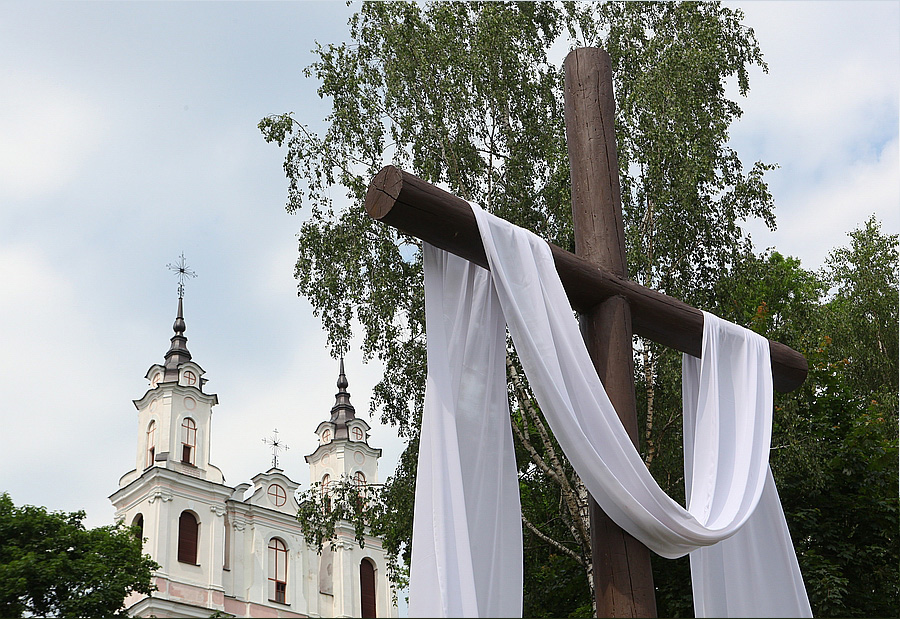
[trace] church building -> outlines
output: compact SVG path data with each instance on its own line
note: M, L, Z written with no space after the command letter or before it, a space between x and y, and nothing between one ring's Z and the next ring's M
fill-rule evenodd
M180 294L174 332L164 363L152 365L146 375L150 387L134 404L137 410L136 467L120 478L118 490L110 496L118 520L141 527L145 551L161 566L152 579L158 590L149 597L135 594L125 601L129 615L139 617L208 617L217 612L225 616L250 617L398 617L380 539L367 537L364 549L358 546L352 524L338 525L336 550L326 544L321 556L305 542L297 517L296 484L273 460L273 467L234 487L226 485L222 471L210 462L212 409L218 402L217 395L205 391L204 372L188 351L182 300ZM316 450L306 457L312 480L326 483L344 478L362 485L379 483L377 465L381 450L368 445L369 424L355 416L341 360L335 402L330 415L314 429L319 438Z

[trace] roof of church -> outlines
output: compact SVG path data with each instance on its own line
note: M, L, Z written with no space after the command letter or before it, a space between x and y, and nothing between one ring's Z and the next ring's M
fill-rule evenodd
M170 375L177 378L177 371L179 366L184 363L191 360L192 357L186 345L187 339L184 334L186 326L183 315L183 300L180 295L178 301L177 315L173 327L175 334L171 339L171 344L169 349L165 355L166 380L170 379Z
M350 402L350 395L347 389L349 384L345 374L343 356L340 360L339 378L337 382L338 392L335 397L335 403L331 411L331 415L330 422L335 424L335 439L342 438L348 438L347 422L355 418L355 409Z

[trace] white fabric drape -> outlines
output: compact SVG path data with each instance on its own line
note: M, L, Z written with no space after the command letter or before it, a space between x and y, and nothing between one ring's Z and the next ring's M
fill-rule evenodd
M781 522L776 544L768 527L752 527L742 545L692 556L697 614L811 616L790 541L768 469L772 390L767 340L707 314L705 318L703 359L685 361L685 451L688 509L681 507L658 487L625 432L593 368L545 241L473 206L491 272L429 246L425 246L426 304L429 368L417 480L410 591L410 616L520 616L522 555L516 473L505 389L505 320L537 400L560 445L596 501L617 524L660 555L675 558L734 536L755 512L761 496L766 520ZM776 587L778 599L759 612L759 594L745 589L741 595L731 591L749 581L753 587ZM753 551L733 560L749 544Z
M427 347L429 368L419 450L410 585L409 616L414 617L503 617L522 616L522 539L518 485L505 383L505 328L498 302L486 270L459 268L461 259L426 246L426 291L441 290L426 302Z

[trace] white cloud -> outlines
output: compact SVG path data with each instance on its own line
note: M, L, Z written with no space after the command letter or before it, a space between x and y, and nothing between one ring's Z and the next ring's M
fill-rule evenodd
M747 226L758 249L775 246L781 253L802 257L804 267L810 270L821 267L831 250L847 244L847 233L857 228L874 213L882 223L885 232L900 231L900 167L898 138L894 137L876 157L856 160L838 173L825 176L817 185L806 187L807 191L798 191L778 203L779 225L777 232L767 232L759 223Z
M69 86L17 70L7 69L0 75L0 156L0 197L20 199L44 195L55 191L77 176L89 156L96 150L106 132L100 105L87 94Z
M755 2L742 5L748 23L755 28L764 55L769 65L769 73L754 72L749 98L739 100L746 116L735 125L734 134L737 139L763 140L768 160L789 161L796 170L813 171L823 162L839 164L843 154L858 151L863 140L885 141L885 131L896 131L898 92L900 88L900 37L897 26L897 5L892 3L835 3Z
M0 359L0 407L2 414L0 449L6 469L14 462L17 473L3 475L3 491L9 491L16 503L47 504L69 511L89 507L97 524L109 521L104 491L87 497L79 487L85 470L92 470L112 488L121 472L106 469L111 457L127 466L134 454L119 441L131 418L118 413L129 409L127 370L117 364L113 337L104 338L107 316L97 307L85 306L74 284L37 247L19 244L0 248L0 337L5 352Z
M772 234L756 221L747 225L759 250L772 245L782 253L800 257L807 268L819 268L830 250L846 242L846 234L875 212L888 232L898 231L898 186L900 179L897 157L898 117L900 113L900 4L881 2L754 2L737 4L746 14L745 23L754 28L770 72L753 71L749 98L738 100L745 114L732 128L732 143L746 163L756 160L779 164L780 168L766 176L775 200L778 230Z
M811 264L806 264L808 268L822 263L832 249L848 244L847 233L857 228L874 212L882 220L887 230L900 230L898 211L900 203L900 162L898 158L898 141L896 136L882 151L876 160L857 160L842 173L829 177L813 192L807 196L795 215L788 218L782 225L796 238L794 244ZM807 213L815 215L810 218Z

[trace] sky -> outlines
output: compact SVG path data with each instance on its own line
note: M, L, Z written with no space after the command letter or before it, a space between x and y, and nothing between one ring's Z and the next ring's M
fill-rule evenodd
M213 414L211 457L233 487L270 467L271 450L261 441L276 429L289 447L280 465L296 482L309 483L304 457L315 449L314 431L333 406L338 364L326 351L324 334L307 301L297 295L293 272L301 217L284 212L287 184L282 171L283 151L264 141L255 125L265 115L293 111L297 119L320 131L329 108L316 94L317 83L303 74L317 44L344 42L351 11L343 2L38 2L0 2L0 346L0 491L9 492L15 503L43 505L53 510L86 510L89 527L112 523L114 512L108 500L120 477L134 467L138 430L134 404L149 388L144 373L167 352L177 303L177 278L165 267L183 253L198 278L187 281L184 303L189 348L220 401ZM747 166L758 160L781 166L766 177L775 199L778 230L770 233L753 221L746 226L759 250L771 247L801 259L805 268L820 268L832 248L848 243L847 233L875 213L887 233L900 233L900 166L897 161L900 84L900 2L745 2L728 4L743 10L758 39L770 72L753 71L743 116L732 128L732 144ZM369 392L380 376L378 363L364 364L357 347L345 358L351 401L372 426L369 444L384 449L379 476L391 474L403 445L393 430L368 417Z

